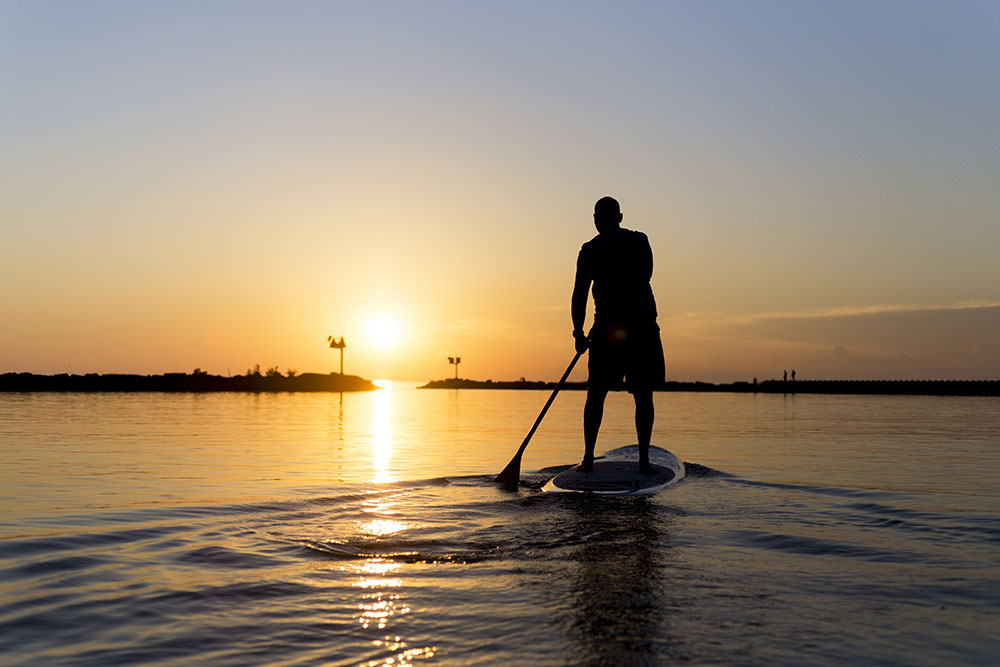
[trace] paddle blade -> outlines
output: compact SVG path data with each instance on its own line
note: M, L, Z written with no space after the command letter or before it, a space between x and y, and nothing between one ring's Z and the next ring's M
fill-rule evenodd
M551 394L519 448L517 452L505 468L494 480L497 483L501 484L505 490L512 491L517 490L519 482L519 472L521 456L555 398L560 389L565 383L574 366L582 354L582 350L577 352Z
M506 490L511 491L517 490L519 483L520 455L517 455L512 459L499 475L493 481L499 484Z

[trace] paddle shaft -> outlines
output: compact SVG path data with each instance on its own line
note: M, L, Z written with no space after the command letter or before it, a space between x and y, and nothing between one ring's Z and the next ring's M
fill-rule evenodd
M520 461L524 451L559 391L566 381L583 352L578 351L557 384L513 458L499 475L493 481L499 483L509 490L518 488Z

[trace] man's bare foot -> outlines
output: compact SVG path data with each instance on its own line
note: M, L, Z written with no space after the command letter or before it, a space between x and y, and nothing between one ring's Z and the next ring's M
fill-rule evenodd
M659 471L647 462L646 464L640 463L639 468L639 473L641 474L654 475L659 473Z
M582 462L577 466L577 470L584 472L593 472L593 458L584 458Z

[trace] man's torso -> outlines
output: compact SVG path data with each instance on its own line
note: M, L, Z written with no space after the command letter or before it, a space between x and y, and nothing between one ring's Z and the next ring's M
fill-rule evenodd
M593 281L593 294L595 305L595 320L596 324L652 322L657 315L654 297L649 283L652 273L652 254L647 237L644 233L622 228L602 232L584 244L580 251L579 266L585 277Z

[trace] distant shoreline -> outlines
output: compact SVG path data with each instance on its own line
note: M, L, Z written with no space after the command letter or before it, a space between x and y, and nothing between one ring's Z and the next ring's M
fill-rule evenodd
M854 394L895 395L974 396L1000 396L1000 381L994 380L935 380L929 381L891 380L814 380L796 381L766 380L760 383L742 382L725 383L687 382L666 382L655 389L661 392L712 392L790 394ZM555 389L557 382L512 381L481 381L453 379L432 381L418 388L423 389ZM566 390L586 390L587 382L569 382L562 387Z
M28 373L0 373L0 392L187 392L200 393L223 392L327 392L373 391L378 388L370 381L354 375L303 373L295 376L250 374L227 377L207 374L166 373L159 375L115 374L96 374L74 375L69 374L43 375Z
M372 391L379 388L369 380L352 375L304 373L291 377L280 375L240 375L229 377L206 374L167 373L156 375L118 374L69 374L41 375L29 373L0 373L0 392L181 392L202 393L231 392L267 393L288 392L339 392ZM667 382L656 388L657 392L674 392L794 394L930 395L939 396L1000 396L1000 380L938 380L930 381L892 380L802 380L796 381L766 380L756 384L749 382L718 383L696 382ZM429 382L417 388L429 389L553 390L557 382L519 380L515 381L472 380L448 378ZM587 382L567 382L563 390L576 391L587 389ZM625 390L623 385L615 390Z

